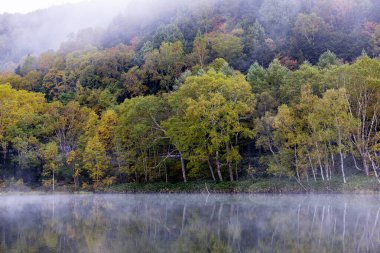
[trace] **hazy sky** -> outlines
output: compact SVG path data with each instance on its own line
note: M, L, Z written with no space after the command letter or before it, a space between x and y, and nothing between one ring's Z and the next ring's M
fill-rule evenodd
M7 12L10 13L25 13L40 9L42 9L50 7L54 5L58 5L66 3L80 2L84 0L0 0L0 14Z

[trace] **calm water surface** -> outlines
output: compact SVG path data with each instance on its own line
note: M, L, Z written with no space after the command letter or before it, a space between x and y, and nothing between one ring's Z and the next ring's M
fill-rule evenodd
M380 252L380 197L360 195L186 195L63 195L45 196L0 196L0 252L145 252L149 253L160 252Z

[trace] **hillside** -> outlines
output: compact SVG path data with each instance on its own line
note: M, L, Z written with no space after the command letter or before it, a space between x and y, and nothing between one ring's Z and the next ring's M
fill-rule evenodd
M134 5L115 2L106 8L88 8L89 3L66 5L23 15L0 15L0 69L7 70L0 74L0 166L0 180L17 181L33 186L72 185L77 189L101 188L115 184L209 180L218 181L274 177L295 178L298 183L304 180L329 181L339 177L345 183L352 174L378 178L380 162L379 150L380 60L380 3L376 1L341 0L327 1L297 0L249 0L165 1L146 0Z

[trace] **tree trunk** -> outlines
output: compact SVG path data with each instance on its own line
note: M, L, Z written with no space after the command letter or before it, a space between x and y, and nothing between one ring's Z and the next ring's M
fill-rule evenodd
M238 171L238 164L236 161L235 166L236 180L237 182L239 178Z
M325 181L325 177L324 176L322 162L321 164L320 158L318 158L319 162L320 169L322 180Z
M332 167L335 168L335 160L334 155L331 151L331 153L330 156L331 154Z
M209 156L207 160L211 175L214 182L216 181L216 180L212 166L210 159L210 158Z
M237 182L239 178L238 171L238 163L236 160L235 165L236 180ZM238 134L236 134L235 137L235 145L237 148L238 144Z
M351 153L355 167L355 168L360 171L363 170L359 168L357 164L357 162L355 156Z
M295 165L296 172L298 180L299 182L300 180L300 176L298 168L298 164L297 153L297 146L295 146L294 149Z
M230 181L233 182L234 181L232 167L231 162L228 162L228 166L229 172Z
M369 176L369 169L368 160L366 156L367 155L362 154L361 156L364 170L366 175Z
M341 150L339 151L341 163L341 170L344 183L346 183L345 173L344 168L344 160L342 151Z
M325 161L325 166L326 180L329 181L330 181L331 177L331 175L329 175L329 165L328 160L326 163Z
M165 182L168 183L168 178L167 167L165 163L164 162L165 174Z
M331 166L329 166L329 179L332 180L332 171L333 167Z
M300 181L300 173L299 175L298 167L296 167L296 173L298 181Z
M74 177L74 180L75 190L78 190L79 186L79 182L78 177Z
M370 158L370 159L374 173L376 178L379 183L380 183L379 174L378 176L377 169L377 165L376 167L375 163L371 157Z
M218 176L220 181L221 181L222 183L223 179L221 172L221 164L219 160L219 153L220 152L216 151L216 164Z
M232 167L231 161L228 161L227 160L228 170L231 183L232 182L234 181ZM227 142L226 146L227 154L230 152L230 148ZM228 158L226 159L228 160Z
M147 164L147 160L146 156L150 154L144 154L145 156L143 160L144 170L145 181L147 184L148 180L148 171Z
M310 155L308 155L309 162L312 170L313 176L315 183L317 180L316 179L316 175L312 161L310 157Z

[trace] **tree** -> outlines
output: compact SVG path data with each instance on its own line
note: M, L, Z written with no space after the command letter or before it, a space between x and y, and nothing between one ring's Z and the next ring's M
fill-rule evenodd
M322 54L319 59L318 63L318 67L321 69L326 69L330 68L334 66L338 66L340 65L340 61L339 60L335 54L329 50L328 50Z
M169 25L163 25L158 28L154 36L153 37L153 44L154 48L158 48L162 46L163 43L174 43L178 41L182 43L184 42L184 37L182 33L178 27L176 25L172 24L167 24Z
M58 172L60 160L58 151L58 147L56 143L54 142L50 142L44 145L43 145L40 152L43 160L43 171L42 175L47 176L52 175L52 185L53 193L55 190L55 176Z
M295 28L295 32L302 36L304 36L308 42L309 43L314 43L314 40L315 36L320 30L324 26L324 22L322 18L320 18L317 14L313 13L309 14L300 13L297 18L296 20L294 30Z
M206 35L207 39L210 41L212 50L216 55L216 57L225 59L228 62L234 62L237 58L238 57L242 55L243 51L243 46L241 38L231 34L221 33L211 33Z
M299 154L299 149L301 145L302 136L303 136L301 131L302 127L300 125L301 121L295 117L295 110L294 110L286 105L281 105L278 109L278 113L274 119L273 125L276 130L276 136L279 148L279 161L272 165L268 170L271 174L278 175L297 176L299 182L302 171L300 169L300 165L298 160Z
M79 187L79 182L80 174L82 170L82 166L81 162L82 158L80 155L80 151L78 150L73 150L68 153L67 160L66 159L67 164L71 167L73 179L74 179L75 189L77 190Z
M52 117L52 121L55 135L59 149L63 156L67 157L72 150L76 150L79 144L79 140L81 136L84 132L84 128L88 118L89 113L90 113L88 109L80 106L78 102L70 102L66 105L57 102L49 104L49 113Z
M34 70L32 71L30 71L24 78L23 86L18 88L21 89L21 88L30 91L41 92L42 90L41 83L42 85L43 76L41 72Z
M269 112L267 112L260 118L256 118L255 121L255 132L257 133L256 138L256 143L255 143L258 148L262 148L266 150L269 150L274 156L275 152L275 147L273 134L274 132L273 124L275 116Z
M348 101L350 117L359 121L353 134L352 135L352 139L355 147L360 156L365 172L368 176L371 164L371 147L376 139L375 138L379 112L380 99L380 83L379 79L380 71L380 62L377 61L364 56L351 65L344 65L328 73L328 80L335 86L341 88L345 88L347 92L346 100Z
M86 122L85 121L84 129L83 127L84 133L81 135L80 140L80 146L83 147L84 147L86 142L92 137L96 135L96 133L97 127L99 123L99 117L94 111L90 111Z
M114 143L113 142L116 135L116 128L118 120L118 116L114 110L106 110L108 111L104 112L101 118L96 130L96 134L98 135L100 141L104 147L107 153L110 154L112 153L114 146L113 148Z
M57 56L54 51L48 51L41 54L38 59L38 69L42 71L45 74L51 69L55 67L55 64Z
M23 90L18 91L14 89L8 84L0 85L0 142L3 153L3 162L5 163L8 151L8 145L11 140L7 134L10 129L16 126L19 122L24 121L32 121L35 114L41 112L45 104L45 100L42 94L38 93L34 93Z
M302 174L307 176L311 168L315 181L317 173L315 169L315 164L319 165L320 171L320 175L324 181L332 179L332 172L335 167L335 155L339 155L341 172L345 184L346 182L344 161L347 153L351 152L351 137L357 124L356 120L350 116L346 90L344 89L335 90L331 89L326 91L321 99L312 93L311 86L306 85L302 87L300 100L291 106L283 105L279 107L278 113L273 122L273 127L275 128L274 137L266 139L262 138L262 146L267 146L275 158L276 164L268 169L276 174L283 173L292 176L293 168L299 181ZM278 150L277 155L273 146Z
M231 182L233 179L232 164L240 161L239 148L233 140L238 136L243 137L252 137L253 133L250 128L242 123L243 119L251 116L254 109L255 99L250 86L245 80L245 77L239 73L229 76L211 70L200 76L189 77L181 87L169 97L169 103L175 114L165 122L163 126L166 130L167 134L182 156L190 160L207 161L211 164L210 159L214 160L216 165L216 170L220 181L223 180L221 169L223 160L227 166Z
M276 48L275 42L269 38L268 39L264 28L260 22L256 20L253 24L246 27L243 35L242 40L244 47L243 53L243 57L246 58L243 70L245 70L252 62L252 60L256 61L263 65L267 66L275 57L275 51L272 50L274 45Z
M357 124L355 119L350 116L346 90L342 88L338 90L329 90L324 93L323 97L316 106L315 110L317 111L318 117L322 121L318 124L323 124L328 132L329 136L329 143L336 143L336 150L339 154L341 171L344 183L346 183L345 171L344 162L344 158L346 153L350 152L351 137Z
M145 56L145 62L144 69L146 76L150 77L154 81L158 81L160 87L168 92L171 90L176 78L180 77L182 70L185 65L184 58L184 52L182 43L179 41L172 43L162 43L159 50L155 50L148 52Z
M297 13L296 11L298 10L300 2L298 1L269 0L265 0L260 7L259 12L259 20L268 25L271 26L271 33L276 36L282 36L288 31L290 22L294 17ZM270 32L267 30L268 34Z
M270 143L271 148L270 149L275 161L270 164L268 171L275 174L292 176L296 175L299 182L302 175L306 175L308 177L310 166L313 174L314 180L316 180L316 173L311 158L311 154L314 149L312 145L316 143L316 140L313 140L313 135L309 121L310 115L313 112L317 98L312 92L311 87L312 86L306 85L301 88L300 99L297 103L292 103L291 106L283 105L278 108L278 113L273 119L274 134L266 134L268 140L264 143Z
M161 151L160 146L167 147L167 140L159 123L167 116L167 106L162 98L151 96L139 97L125 100L117 109L119 117L115 130L115 137L114 139L119 169L122 173L133 176L138 182L140 175L144 175L144 179L146 182L150 179L155 179L161 175L156 171L165 166L165 161L170 158L169 155L170 149L166 155L165 150Z
M279 93L281 102L283 103L290 104L295 102L298 103L301 98L301 90L305 85L309 85L311 88L313 93L319 96L321 96L326 89L326 83L324 80L324 72L320 70L314 66L312 66L308 63L304 63L298 68L300 69L290 72L289 74L281 84Z
M267 72L262 66L257 63L259 62L255 62L255 63L251 65L248 71L247 76L247 81L251 84L253 92L258 94L263 92L265 91L269 91L269 86Z
M122 75L123 83L124 88L126 89L128 93L128 97L132 97L141 96L145 94L148 89L148 87L143 84L143 74L141 70L136 66L135 66Z
M66 72L53 69L51 69L44 77L42 87L43 85L44 92L47 96L47 97L50 101L55 100L58 98L59 94L64 92L67 91L67 87L65 83L65 73Z
M208 65L207 69L210 70L212 69L217 72L220 72L228 76L230 76L234 74L235 73L234 69L229 66L229 63L222 58L218 58L213 61L213 62Z
M267 69L267 83L268 81L270 91L272 96L277 98L281 97L280 91L280 87L282 86L286 79L286 78L290 72L287 68L282 65L278 59L274 59Z
M194 39L193 46L193 51L192 53L198 64L203 68L208 58L209 51L207 47L207 40L205 37L198 33L196 38Z
M27 55L29 56L25 57L22 63L17 70L19 70L15 73L22 75L20 76L24 76L27 75L30 71L35 70L38 68L38 64L37 59L35 56ZM17 73L18 72L20 73Z
M95 182L95 187L99 187L104 176L110 165L110 160L107 155L106 150L99 138L96 134L94 137L90 138L87 144L83 154L84 164L84 168L87 169L90 174L91 179Z
M249 55L252 55L256 48L260 47L265 41L266 36L264 27L256 20L254 24L247 27L245 33L244 32L243 42L245 49L245 51L249 52Z

